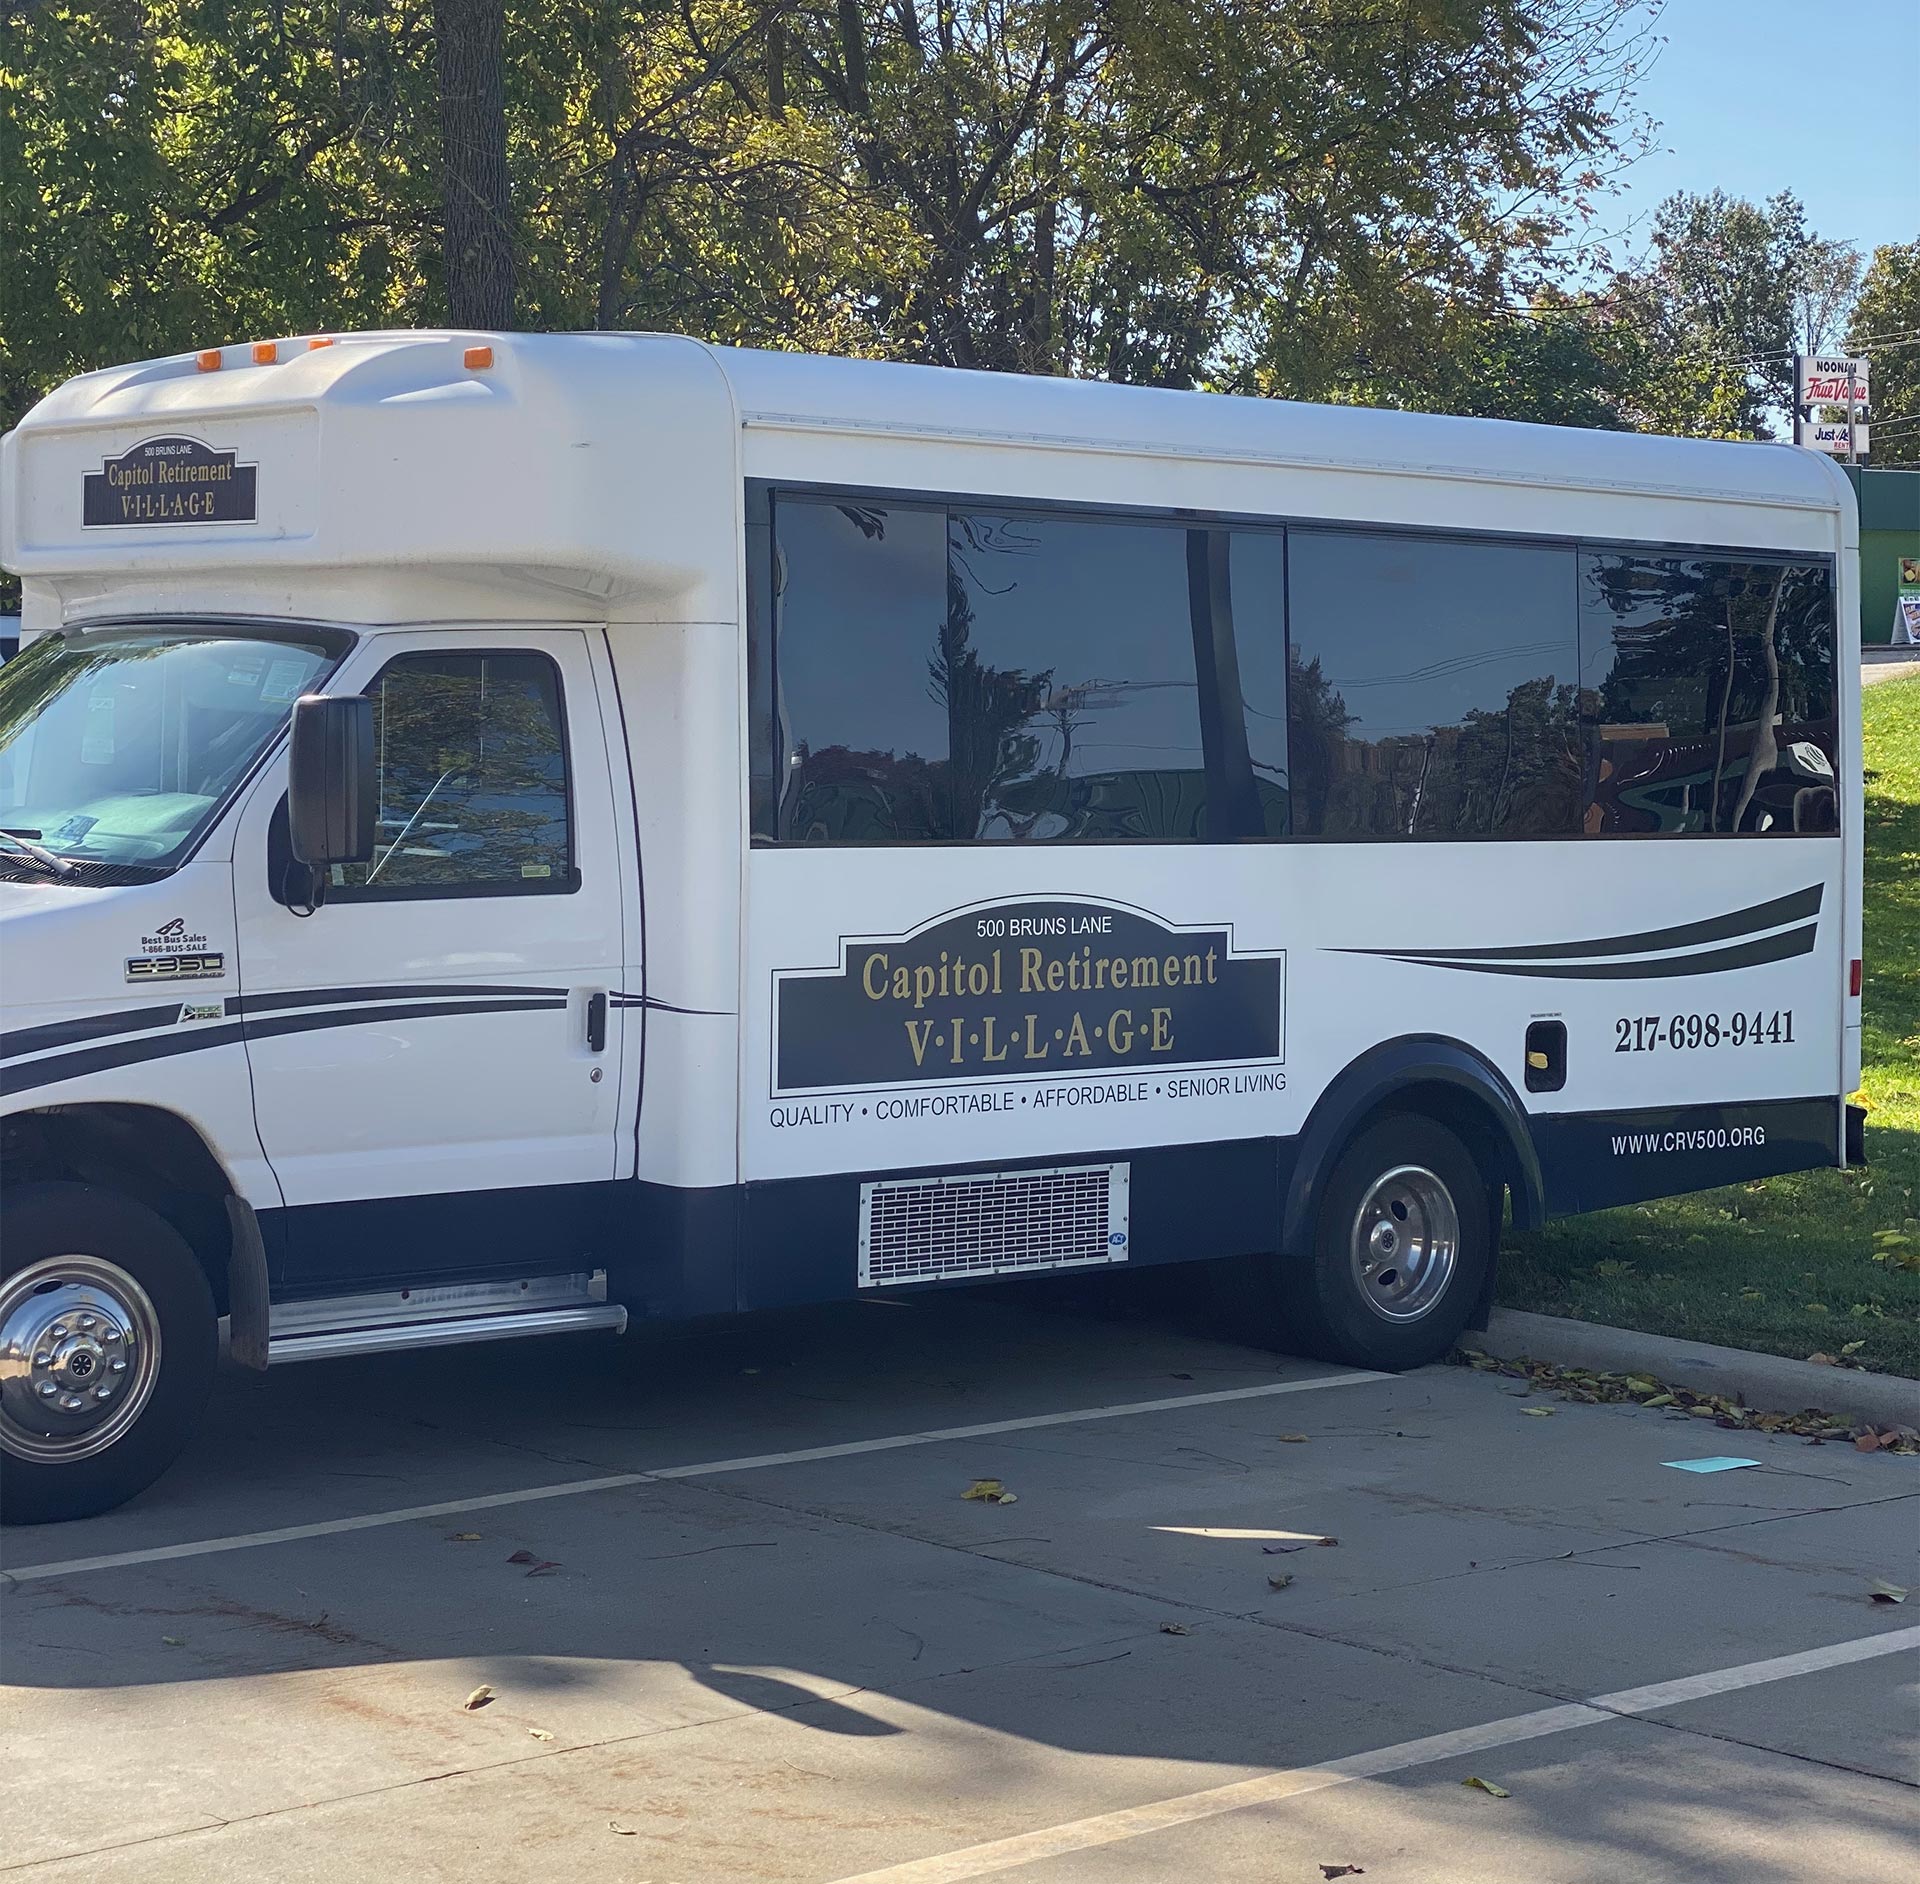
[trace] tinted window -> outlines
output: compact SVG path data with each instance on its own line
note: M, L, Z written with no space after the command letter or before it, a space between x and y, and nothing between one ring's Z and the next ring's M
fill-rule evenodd
M335 867L332 880L341 901L393 895L539 893L572 889L568 790L558 677L551 662L538 653L410 654L390 662L369 692L374 704L377 800L376 851L369 864Z
M1583 702L1589 791L1585 828L1594 832L1830 831L1836 828L1834 610L1830 571L1822 566L1591 552L1581 558L1580 598Z
M952 517L948 543L948 615L935 667L936 687L948 710L953 784L951 832L980 838L1189 839L1204 836L1206 771L1200 729L1185 532L1160 526L970 512Z
M1574 834L1579 830L1580 784L1574 554L1571 550L1369 534L1295 531L1288 533L1289 746L1294 832L1332 836L1460 836Z
M1257 795L1256 835L1281 836L1289 830L1288 729L1286 631L1286 536L1275 530L1263 532L1237 531L1231 537L1231 590L1237 674L1243 705L1249 761Z
M1218 687L1220 633L1231 650L1231 613L1213 608L1208 578L1216 532L1054 516L779 498L775 504L773 769L780 784L779 835L798 842L1115 840L1177 841L1206 835L1209 781L1201 728L1201 672Z

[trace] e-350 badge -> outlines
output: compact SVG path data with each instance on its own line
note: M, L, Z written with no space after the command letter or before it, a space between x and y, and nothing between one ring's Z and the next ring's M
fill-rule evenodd
M126 959L124 976L129 982L166 981L218 978L225 974L224 952L208 950L206 935L189 932L185 918L176 917L160 925L155 932L140 937L143 953Z

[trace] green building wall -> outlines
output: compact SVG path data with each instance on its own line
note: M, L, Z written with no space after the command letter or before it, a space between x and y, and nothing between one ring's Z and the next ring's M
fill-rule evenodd
M1900 557L1920 557L1920 470L1843 466L1855 487L1860 509L1860 576L1863 644L1886 644L1891 638Z

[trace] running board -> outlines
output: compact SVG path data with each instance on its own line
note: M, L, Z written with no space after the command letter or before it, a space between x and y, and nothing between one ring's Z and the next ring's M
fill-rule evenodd
M607 1301L605 1271L403 1290L274 1304L270 1313L269 1364L593 1329L624 1331L628 1318L625 1306Z

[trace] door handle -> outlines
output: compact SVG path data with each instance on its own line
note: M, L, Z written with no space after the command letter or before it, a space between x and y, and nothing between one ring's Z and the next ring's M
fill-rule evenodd
M596 1053L604 1051L606 1044L609 1001L606 992L595 992L589 996L586 1006L586 1042L590 1051Z

